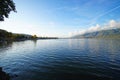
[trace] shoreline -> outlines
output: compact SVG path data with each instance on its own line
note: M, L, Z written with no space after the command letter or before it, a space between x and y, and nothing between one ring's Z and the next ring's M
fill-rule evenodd
M10 80L10 75L8 73L4 72L2 67L0 67L0 80Z

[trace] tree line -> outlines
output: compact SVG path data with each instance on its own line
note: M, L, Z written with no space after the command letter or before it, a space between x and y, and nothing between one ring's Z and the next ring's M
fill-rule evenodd
M9 32L5 30L0 29L0 41L9 41L20 40L33 39L37 39L37 36L35 35L33 35L21 34Z

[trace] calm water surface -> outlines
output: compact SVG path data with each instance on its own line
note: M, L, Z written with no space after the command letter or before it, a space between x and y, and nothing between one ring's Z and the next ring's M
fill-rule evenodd
M5 71L11 75L18 75L18 77L13 77L12 80L120 80L120 40L116 40L112 39L113 40L107 39L60 39L56 40L47 40L27 41L15 42L0 44L0 66L3 67L4 71Z

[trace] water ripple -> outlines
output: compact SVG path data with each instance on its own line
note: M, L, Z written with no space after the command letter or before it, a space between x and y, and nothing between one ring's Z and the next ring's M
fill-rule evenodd
M12 79L15 80L82 80L119 80L120 70L120 57L119 53L120 49L120 44L118 40L114 40L90 39L62 39L58 40L39 40L35 43L32 41L14 42L10 44L6 45L3 46L5 47L0 47L0 66L2 66L6 72L10 73L11 74L17 74L18 76L19 77Z

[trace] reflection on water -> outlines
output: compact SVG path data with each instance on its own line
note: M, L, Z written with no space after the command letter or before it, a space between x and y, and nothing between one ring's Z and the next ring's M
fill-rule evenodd
M35 48L37 44L37 39L32 39L34 40L30 40L33 41L34 45Z
M12 47L12 42L0 42L0 56L3 56L1 57L5 56L4 52L8 50L8 49Z
M0 42L0 48L1 50L8 47L11 47L12 43L13 42Z
M19 76L17 77L12 79L15 80L74 80L78 80L82 79L87 80L119 80L120 70L120 44L120 40L98 39L60 39L58 40L32 40L18 42L14 42L4 43L0 44L0 66L4 68L5 71L11 74L16 74Z

